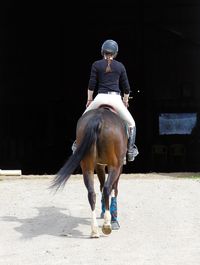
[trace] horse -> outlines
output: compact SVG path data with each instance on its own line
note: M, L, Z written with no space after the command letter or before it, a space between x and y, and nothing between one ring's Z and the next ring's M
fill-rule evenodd
M119 229L119 224L117 218L117 205L118 183L123 167L126 156L128 140L128 134L127 125L123 119L119 117L119 115L108 106L101 106L101 107L87 111L79 118L76 127L76 141L77 147L75 151L67 160L55 176L51 186L57 190L62 186L64 186L71 175L80 166L82 172L84 183L88 192L88 199L92 213L91 224L91 238L99 238L100 236L95 210L96 200L96 195L94 187L94 175L96 172L100 185L100 189L102 196L101 200L102 204L102 210L101 215L104 219L102 227L102 231L105 235L109 235L113 229Z

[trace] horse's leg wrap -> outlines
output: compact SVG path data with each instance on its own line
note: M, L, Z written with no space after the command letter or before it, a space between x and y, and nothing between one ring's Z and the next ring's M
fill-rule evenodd
M111 214L111 220L112 230L118 230L120 227L117 216L117 199L116 197L112 197L111 200L110 212Z
M105 208L105 201L103 196L102 194L101 203L101 218L104 218Z
M116 197L112 197L111 200L110 210L111 216L111 221L117 221L117 198Z

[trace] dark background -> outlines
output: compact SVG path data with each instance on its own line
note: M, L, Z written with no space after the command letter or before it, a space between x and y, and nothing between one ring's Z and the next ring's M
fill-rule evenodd
M84 6L77 2L73 4L57 2L52 3L36 2L8 2L2 4L0 11L0 105L0 169L22 169L24 174L55 174L71 153L71 146L75 138L75 129L77 121L84 111L87 97L87 87L91 64L95 60L101 58L100 50L103 41L109 38L116 40L119 45L119 53L117 59L125 64L132 90L130 105L129 109L135 119L137 127L137 137L136 142L140 152L135 161L127 164L124 168L124 172L175 171L200 171L200 135L198 122L192 135L186 135L160 136L158 130L158 116L160 112L195 112L199 114L200 104L200 1L186 0L162 1L158 4L151 1L138 1L134 0L129 3L125 1L116 3L92 2ZM181 149L174 153L169 150L175 144L179 144Z

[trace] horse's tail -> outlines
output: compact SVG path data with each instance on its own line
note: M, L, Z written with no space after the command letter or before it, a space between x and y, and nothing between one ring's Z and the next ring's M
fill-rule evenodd
M84 130L84 132L81 143L80 144L75 151L68 159L61 169L58 172L55 177L51 186L51 188L56 188L57 191L61 186L64 186L66 182L69 178L74 172L75 170L79 165L81 161L90 149L92 145L96 142L98 135L99 134L102 122L101 115L97 115L89 119L89 120Z

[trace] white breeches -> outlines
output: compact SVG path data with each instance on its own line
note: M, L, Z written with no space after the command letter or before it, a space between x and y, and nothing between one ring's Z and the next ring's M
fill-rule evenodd
M121 118L127 122L130 127L135 127L135 122L132 116L128 110L125 106L122 100L120 95L110 94L104 94L99 93L94 99L84 112L84 113L92 109L95 109L104 104L112 106L118 113Z

